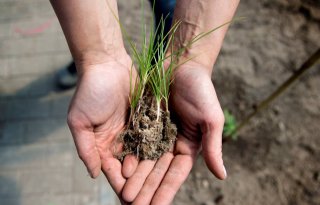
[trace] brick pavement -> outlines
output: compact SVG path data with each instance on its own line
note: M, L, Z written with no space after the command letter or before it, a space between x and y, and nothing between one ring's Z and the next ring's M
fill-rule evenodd
M77 156L70 133L65 122L67 107L74 90L61 92L57 91L54 84L54 75L56 71L68 63L71 58L63 35L60 26L48 1L38 0L0 0L0 205L9 205L114 205L118 203L113 192L107 183L105 178L101 176L96 180L91 179ZM123 21L132 35L133 39L137 39L139 28L136 20L132 20L130 15L139 15L139 1L119 1L120 14L125 13ZM41 32L34 33L37 27Z

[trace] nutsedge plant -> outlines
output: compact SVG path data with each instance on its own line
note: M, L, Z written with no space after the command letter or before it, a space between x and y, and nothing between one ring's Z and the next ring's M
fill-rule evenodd
M146 24L144 17L144 5L141 1L142 8L141 48L139 49L129 36L127 32L113 11L111 11L118 22L125 38L129 45L131 52L133 61L130 73L130 91L129 98L130 108L129 119L126 125L126 129L119 135L124 145L123 152L119 157L120 161L128 154L136 154L138 158L145 159L157 159L164 153L170 150L174 144L177 133L177 127L171 122L169 108L170 86L174 80L173 76L174 70L193 58L190 58L182 62L178 62L179 58L191 45L220 28L231 23L233 20L206 32L198 34L188 42L182 48L174 48L175 35L182 21L174 21L169 32L165 31L165 22L167 17L161 17L156 28L154 26L154 19L152 18L150 32L148 35ZM134 77L134 67L136 67L138 75Z
M209 31L201 33L192 38L185 46L175 51L173 49L174 36L182 21L175 21L168 33L164 34L165 23L166 17L161 17L159 24L155 30L154 27L154 18L152 18L149 37L147 37L147 33L146 24L144 20L144 5L142 2L142 20L141 41L142 43L140 52L136 45L130 37L120 21L113 12L114 16L118 22L126 40L129 44L134 63L138 69L138 77L135 81L134 88L131 84L130 104L131 110L135 110L138 106L139 99L142 97L146 86L150 85L158 104L160 108L161 101L165 100L166 111L168 111L169 91L170 84L172 83L172 76L174 69L180 66L195 57L190 58L183 62L175 66L176 61L183 53L187 49L193 44L201 39L224 26L231 24L234 20L225 23ZM171 51L171 55L167 55L167 52L170 47ZM165 69L165 62L169 63ZM133 64L131 70L134 69ZM132 70L131 72L131 79L132 77Z

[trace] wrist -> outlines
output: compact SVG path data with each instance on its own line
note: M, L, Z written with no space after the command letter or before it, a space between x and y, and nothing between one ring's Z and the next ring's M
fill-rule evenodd
M189 72L194 72L200 74L198 73L206 74L210 79L213 71L212 67L206 66L203 64L193 60L189 60L189 61L182 63L180 65L175 71L175 75L180 75L180 71L181 72L183 73L188 72L187 70L191 71Z
M174 42L174 51L183 50L181 54L178 59L178 65L187 62L191 61L193 63L200 65L205 68L211 73L213 71L213 67L216 61L218 55L220 51L225 34L225 30L218 30L213 33L206 36L191 44L190 43L196 35L190 36L184 36L184 38L181 38L181 35L177 34L180 36L180 39Z
M207 68L212 72L213 66L219 53L225 35L228 28L228 23L232 18L239 1L237 0L231 1L215 0L217 1L205 0L201 1L185 0L177 0L174 15L173 22L180 22L180 24L174 35L175 35L173 45L175 50L184 49L184 51L181 56L182 62L186 60L191 59Z
M120 64L129 69L131 68L132 62L130 57L127 53L125 49L123 48L124 49L119 49L111 50L107 52L103 51L98 51L94 50L83 53L80 57L80 58L74 60L77 68L77 72L80 74L90 69L92 69L98 65L113 63L117 63Z
M122 46L114 47L116 46L106 46L107 48L92 47L76 53L73 53L73 57L76 64L87 65L95 64L99 64L104 62L107 60L112 59L116 59L120 56L128 55L124 47Z

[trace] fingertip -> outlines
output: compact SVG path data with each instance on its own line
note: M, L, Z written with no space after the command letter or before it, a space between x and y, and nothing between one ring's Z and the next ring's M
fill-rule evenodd
M99 176L101 170L101 166L100 166L98 167L97 167L91 170L92 171L88 170L88 172L91 178L95 179L96 178Z
M81 158L85 165L87 169L89 176L94 179L98 177L100 173L101 169L101 160L99 154L95 152L91 152L91 154L84 158L84 157Z
M204 153L204 157L206 164L208 168L218 179L223 180L227 178L227 172L223 162L222 157L213 156L209 156Z
M130 178L134 173L138 165L138 159L133 155L127 155L124 160L123 163L122 169L122 173L123 177L128 178Z
M226 178L227 177L227 173L224 164L222 156L222 136L223 124L219 123L210 123L209 126L204 127L202 130L204 134L203 137L202 145L203 151L203 156L205 160L206 164L209 169L218 179L222 180Z
M122 192L122 196L121 194L123 200L127 202L131 202L129 203L133 202L136 196L133 192L129 189L124 188Z

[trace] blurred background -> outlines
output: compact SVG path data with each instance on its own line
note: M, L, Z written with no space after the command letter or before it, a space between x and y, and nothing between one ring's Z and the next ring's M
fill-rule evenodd
M71 57L61 29L49 1L37 0L0 0L0 205L115 205L117 202L103 175L95 180L90 179L85 168L78 158L65 120L68 104L74 89L62 91L56 88L55 74L70 62ZM318 65L308 72L268 108L255 117L240 133L238 140L228 142L222 147L229 179L223 181L216 180L207 169L201 157L197 161L195 166L187 181L181 188L173 204L218 205L270 205L320 205L320 66ZM236 16L247 18L231 26L216 64L212 78L223 108L230 110L239 121L252 111L252 107L272 92L285 80L314 52L320 47L320 2L316 0L247 0L241 2ZM117 0L121 20L134 40L139 43L140 21L140 1ZM149 8L146 15L149 20L152 15Z

